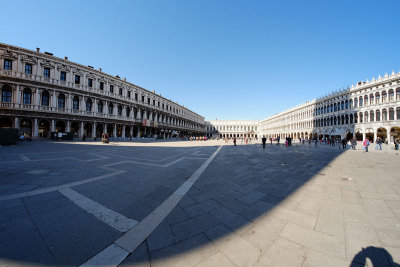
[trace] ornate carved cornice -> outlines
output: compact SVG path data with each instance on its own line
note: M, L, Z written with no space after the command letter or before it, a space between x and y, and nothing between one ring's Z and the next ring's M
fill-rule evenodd
M14 53L9 50L6 50L2 53L1 58L17 59L18 58L18 54L16 53Z
M23 54L21 56L21 61L25 63L36 64L37 64L37 58L31 55Z
M61 70L64 71L69 72L71 68L69 68L71 67L65 64L61 63L59 64L57 64L57 70Z
M40 64L42 67L55 68L55 64L51 61L46 59L42 59L42 62Z

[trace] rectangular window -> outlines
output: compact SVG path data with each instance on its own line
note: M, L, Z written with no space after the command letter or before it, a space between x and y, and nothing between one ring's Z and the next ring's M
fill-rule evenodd
M131 91L128 91L128 98L131 98Z
M142 102L146 101L143 99L146 97L142 96L141 99Z
M160 107L160 102L158 100L158 107Z
M80 76L79 75L75 75L75 84L80 84Z
M89 77L88 82L88 87L93 87L93 79L90 79Z
M66 81L66 72L62 71L60 73L60 80L62 81Z
M147 98L147 103L150 104L150 98Z
M162 109L164 109L164 104L162 104Z
M153 106L155 106L155 100L153 100Z
M110 85L110 92L113 93L114 91L114 86L112 85Z
M138 95L139 94L135 93L135 100L138 100Z
M26 65L25 63L25 73L28 74L32 74L32 65L27 63Z
M12 61L8 59L5 59L4 62L4 69L7 70L12 70Z
M122 95L123 93L123 92L122 88L119 88L119 95Z
M104 90L104 82L100 82L100 90Z
M44 68L44 77L46 78L50 78L50 68Z

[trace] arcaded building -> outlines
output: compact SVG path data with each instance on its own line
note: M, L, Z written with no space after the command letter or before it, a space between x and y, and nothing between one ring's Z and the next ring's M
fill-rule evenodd
M205 135L205 126L204 117L160 95L129 82L117 76L113 76L94 68L69 61L67 57L63 58L58 58L47 52L42 53L39 48L35 51L0 43L0 87L1 91L0 108L0 127L13 127L35 138L49 138L51 132L73 132L75 137L100 137L104 132L114 137L169 136L173 135L188 136L194 136Z
M230 138L234 137L238 138L242 137L253 138L257 138L258 125L258 121L246 120L215 120L211 121L206 121L206 125L207 137L220 138L226 138L224 137Z
M296 139L301 138L320 138L333 136L342 138L355 136L359 140L367 138L374 142L380 136L385 142L393 143L394 139L400 136L400 73L394 73L393 71L391 75L386 74L382 77L374 78L370 81L360 82L356 85L346 89L337 91L323 97L305 103L260 121L259 130L261 135L274 138L279 137L284 138L289 136Z

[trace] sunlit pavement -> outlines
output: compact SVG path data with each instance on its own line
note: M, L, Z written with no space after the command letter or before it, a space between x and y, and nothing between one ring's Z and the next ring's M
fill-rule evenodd
M205 266L347 266L364 266L363 262L375 266L388 266L393 262L400 263L400 181L398 152L385 146L383 151L348 150L344 152L334 147L295 144L292 148L274 144L262 149L261 144L241 144L240 139L236 147L230 142L217 141L120 143L105 144L90 142L57 143L40 141L24 143L18 146L0 147L0 265L82 265Z

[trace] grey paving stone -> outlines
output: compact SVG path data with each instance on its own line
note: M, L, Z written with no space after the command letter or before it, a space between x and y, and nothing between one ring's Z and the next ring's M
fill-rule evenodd
M25 217L17 219L8 221L4 221L0 223L0 242L2 242L6 241L15 237L15 236L22 235L27 232L33 231L37 229L36 225L35 225L29 217Z
M177 240L169 225L166 221L164 221L155 229L147 239L147 242L149 251L153 251L159 249L169 246L177 242Z
M85 213L65 220L62 223L54 224L48 226L40 229L41 235L43 239L46 243L55 259L59 265L78 265L84 262L102 250L122 235L120 232L114 229L98 220L90 214Z
M178 204L181 208L183 208L193 205L197 202L192 199L192 197L190 197L187 193Z
M185 221L185 220L189 219L189 217L178 204L167 217L168 218L166 218L169 224L175 224L179 222Z
M150 260L147 248L146 242L143 242L140 246L123 261L119 266L128 266L147 267L151 267L149 259Z
M221 206L219 203L213 200L208 200L203 202L184 208L185 213L191 217L197 217L197 216L202 214L213 210Z
M84 213L85 211L77 206L71 202L70 203L59 208L50 210L47 210L41 213L36 213L31 215L31 217L35 224L40 228L57 223L78 215Z
M0 212L5 209L14 208L19 206L23 206L24 204L21 199L10 199L12 200L0 201Z
M220 207L210 212L211 215L213 216L222 223L228 227L232 230L235 230L250 223L249 221L231 211L224 207Z
M254 191L251 191L244 196L238 199L241 202L247 205L249 205L253 204L265 196L265 194L260 192L256 190L252 190Z
M23 206L19 206L10 208L3 209L1 210L0 223L14 220L24 218L29 218L29 214L27 212L25 207Z
M263 201L258 201L258 202L251 206L247 209L243 211L243 212L239 214L250 221L254 221L258 219L261 216L265 214L269 211L275 206L271 204Z
M213 217L209 214L203 214L199 216L177 224L171 225L171 229L172 229L176 238L180 241L187 239L204 232L214 227L220 223Z

